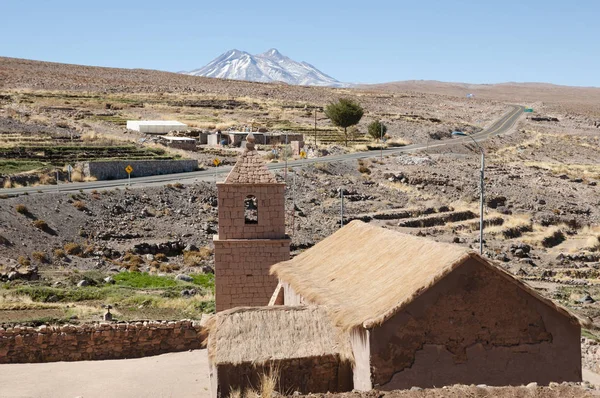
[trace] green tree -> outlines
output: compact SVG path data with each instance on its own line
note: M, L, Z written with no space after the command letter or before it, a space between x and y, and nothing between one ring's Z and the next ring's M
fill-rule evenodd
M344 130L345 145L348 146L348 135L347 128L354 125L358 124L364 114L364 110L359 103L349 99L342 98L335 102L331 103L325 107L324 113L331 121L335 126L343 128Z
M379 120L375 120L368 125L368 134L374 139L380 139L386 134L387 130L387 126Z

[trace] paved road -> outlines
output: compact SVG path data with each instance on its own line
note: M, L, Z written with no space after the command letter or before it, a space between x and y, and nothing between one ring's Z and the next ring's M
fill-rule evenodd
M189 183L197 181L212 181L216 179L221 179L231 170L231 166L186 173L171 174L133 178L131 182L131 186L140 187L160 185L177 182ZM26 193L32 194L41 193L71 192L82 190L87 191L109 189L117 187L124 187L128 185L128 179L119 180L73 183L57 185L4 189L0 189L0 194L16 195ZM512 104L513 109L503 116L490 127L471 136L478 142L509 131L514 125L523 113L524 107ZM380 156L380 149L368 151L291 161L287 163L288 167L302 167L310 164L343 161L356 159L373 158ZM435 148L472 142L469 137L462 137L442 141L431 144L415 144L397 148L392 148L383 150L384 155L415 152L427 148ZM268 169L277 170L285 167L285 162L267 164Z

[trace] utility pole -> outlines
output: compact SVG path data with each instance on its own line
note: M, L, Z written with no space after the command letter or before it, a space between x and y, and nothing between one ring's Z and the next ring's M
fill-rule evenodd
M484 256L483 255L483 241L484 219L483 215L484 209L484 186L485 188L484 176L485 158L483 148L481 151L481 158L480 181L480 255Z
M481 255L483 256L483 248L484 242L483 238L484 224L484 196L485 178L484 174L485 166L485 154L484 150L472 136L463 132L456 131L451 134L454 136L465 136L470 138L474 143L481 153L481 158L480 181L480 232L479 237L480 241L479 250Z
M381 135L380 140L380 161L383 162L383 124L384 123L380 122L380 131Z
M343 187L340 187L340 201L341 199L340 206L340 228L342 228L344 224L344 191Z
M317 147L317 109L315 106L314 111L314 137L315 151Z
M286 131L286 136L284 151L285 161L284 178L286 181L287 182L288 155L288 131Z
M293 176L292 195L293 208L292 209L292 236L294 236L295 226L295 219L296 199L295 195L296 177L296 171L294 171Z
M59 187L59 171L57 167L56 172L56 178L57 192L60 192Z

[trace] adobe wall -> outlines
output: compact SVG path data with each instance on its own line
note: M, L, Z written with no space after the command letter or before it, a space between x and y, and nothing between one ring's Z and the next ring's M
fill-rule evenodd
M133 358L203 348L206 344L207 330L197 321L146 321L144 322L87 324L81 325L26 327L0 327L0 364L92 360Z
M285 237L285 200L284 196L285 184L217 184L219 207L219 239L280 239ZM244 201L249 194L255 196L258 200L258 224L245 224L244 209Z
M132 161L104 161L86 162L82 164L84 177L94 177L99 180L124 179L129 178L125 168L130 164L134 170L131 175L132 178L147 176L190 172L198 169L198 160L134 160Z
M455 384L520 385L535 382L545 385L551 382L581 382L580 326L535 298L498 274L473 260L469 260L414 301L402 312L397 314L381 326L370 330L371 376L374 388L386 390L410 388L414 386L425 388Z
M221 240L220 236L214 238L215 274L215 294L216 310L220 311L239 306L267 306L278 282L276 277L269 274L270 266L278 262L290 260L290 239L285 239Z
M225 397L229 396L230 392L237 389L241 392L248 390L260 390L261 376L271 374L271 367L278 378L277 390L286 394L291 394L297 391L304 394L311 393L342 392L352 391L352 372L350 363L341 361L337 355L327 355L319 357L278 360L266 365L256 365L252 363L243 363L238 365L220 364L211 368L211 384L216 387L216 394L213 386L212 396Z

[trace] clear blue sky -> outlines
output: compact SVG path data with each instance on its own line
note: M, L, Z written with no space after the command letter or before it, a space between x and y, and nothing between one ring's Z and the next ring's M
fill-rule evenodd
M306 61L341 81L371 83L418 79L479 83L536 81L570 85L600 86L600 0L535 0L477 1L453 0L369 1L305 0L301 1L267 0L242 1L234 0L156 1L152 0L42 1L3 0L0 6L0 56L5 56L79 64L178 71L198 68L232 47L257 54L273 47L293 59Z

